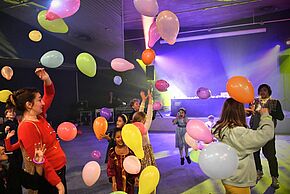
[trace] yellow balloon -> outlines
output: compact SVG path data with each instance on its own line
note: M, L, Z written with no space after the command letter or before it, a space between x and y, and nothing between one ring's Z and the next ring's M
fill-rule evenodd
M148 194L153 192L156 188L159 182L160 176L159 170L154 166L147 166L141 173L139 180L139 193L137 194Z
M7 100L10 94L12 94L12 92L8 90L1 90L0 93L0 102L6 103Z
M34 30L30 32L29 35L30 40L35 41L33 42L38 42L42 39L42 35L39 31L35 30Z
M44 11L39 12L38 17L38 22L45 30L56 33L67 33L68 31L68 27L62 18L58 19L52 21L46 20L46 16L47 10L42 10Z
M140 59L136 59L136 60L144 72L146 73L146 66L142 60Z
M84 74L90 77L94 77L96 74L97 67L96 66L96 62L93 56L88 53L82 53L78 55L76 60L76 64L79 70Z
M123 126L121 134L122 134L122 138L124 142L134 153L139 159L142 159L144 157L144 153L142 145L142 136L140 131L135 125L131 124L125 124L127 125Z

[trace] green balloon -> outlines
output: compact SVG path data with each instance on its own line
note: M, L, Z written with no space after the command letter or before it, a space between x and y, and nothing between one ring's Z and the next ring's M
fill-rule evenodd
M46 20L46 16L47 10L44 10L40 12L39 11L37 19L39 24L46 30L51 32L58 33L67 33L68 31L68 27L62 18L58 19L52 21Z
M190 153L190 158L193 162L198 163L199 156L200 154L200 150L195 151L197 150L192 150Z
M96 75L97 65L96 67L96 62L93 56L88 53L82 53L78 55L76 60L76 64L79 70L84 74L90 77L94 77Z

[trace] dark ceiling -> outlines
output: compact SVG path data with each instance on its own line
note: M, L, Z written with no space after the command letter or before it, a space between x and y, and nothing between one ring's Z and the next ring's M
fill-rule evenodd
M54 36L109 62L114 58L119 57L124 57L124 41L129 41L143 38L142 25L141 17L134 7L133 0L81 0L81 6L78 12L74 15L64 19L69 27L69 33L63 34L49 33ZM237 24L243 22L254 22L266 20L271 20L271 15L275 15L276 19L290 19L279 13L290 12L290 0L158 0L159 11L169 10L175 13L179 19L180 25L180 33L184 33L191 30L207 29L230 24ZM49 7L51 1L37 0L32 1L28 0L0 0L0 11L16 18L38 29L42 30L36 20L38 12ZM266 14L268 17L263 18Z

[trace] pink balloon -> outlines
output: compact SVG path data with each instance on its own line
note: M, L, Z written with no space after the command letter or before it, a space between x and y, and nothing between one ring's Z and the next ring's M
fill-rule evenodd
M82 177L84 182L87 186L91 186L95 184L98 179L99 179L101 171L100 165L95 161L89 161L84 167L82 171Z
M199 120L191 120L187 123L186 128L186 130L189 136L196 140L203 141L206 143L208 143L212 142L213 138L212 135L204 122Z
M141 165L139 159L135 156L128 156L124 159L123 164L125 171L131 174L137 174L139 173L141 169Z
M163 80L157 80L155 83L155 87L158 91L163 92L167 91L168 86L169 88L169 83L167 81Z
M47 13L46 14L46 19L51 21L56 19L69 17L70 16L74 14L79 10L80 4L80 0L53 0L50 5L50 7Z
M60 124L57 129L57 133L60 138L65 141L69 141L73 140L76 136L77 134L77 130L76 126L72 123L68 122L64 122Z
M197 96L201 99L208 99L211 95L211 91L207 88L203 87L199 87L201 88L198 88L197 93L196 91Z
M134 122L133 125L135 125L140 131L142 135L145 135L147 132L148 131L145 127L143 123L139 122Z
M153 48L153 47L158 40L160 39L160 35L158 31L157 30L156 22L154 21L151 25L149 31L149 39L148 44L149 48Z
M136 67L133 64L124 59L120 58L116 58L111 61L111 66L113 70L114 68L114 70L119 72L123 72L134 69Z
M179 32L179 21L177 16L172 12L168 10L167 10L160 12L157 17L156 20L157 29L161 37L167 42L171 45L173 45L176 41L177 36Z
M198 144L196 140L195 140L191 137L187 134L189 133L185 133L185 142L191 147L195 150L196 150L200 149L198 148Z
M101 158L101 154L100 151L96 150L95 150L91 153L91 157L94 159L99 160Z
M153 110L159 110L163 107L162 106L161 102L157 101L153 103Z

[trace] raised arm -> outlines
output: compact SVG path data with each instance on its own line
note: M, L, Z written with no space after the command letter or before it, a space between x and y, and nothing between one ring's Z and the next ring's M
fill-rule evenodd
M141 91L140 94L142 100L139 108L139 112L144 112L146 100L148 96L146 96L144 91Z
M148 104L146 116L146 120L144 125L147 130L149 130L151 126L153 113L153 99L152 94L150 90L148 90Z

